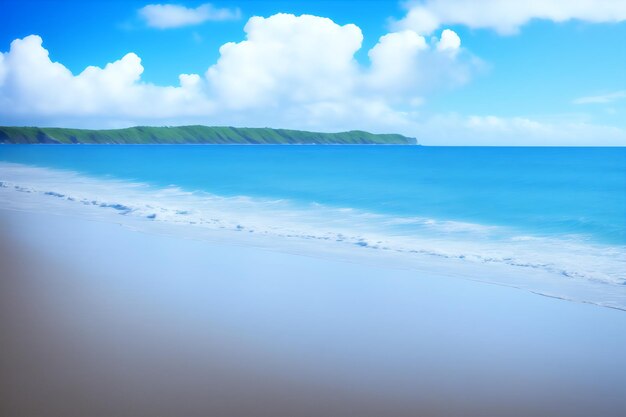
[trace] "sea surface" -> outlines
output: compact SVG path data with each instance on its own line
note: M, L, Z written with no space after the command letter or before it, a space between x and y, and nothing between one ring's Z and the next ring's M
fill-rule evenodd
M626 148L548 148L377 146L99 145L2 145L0 151L0 208L70 211L89 206L125 219L139 218L153 223L187 225L191 229L231 231L248 236L267 236L283 239L297 246L303 241L346 245L373 253L395 253L438 262L448 259L471 270L477 265L495 265L487 280L522 287L539 293L626 309ZM580 290L558 290L576 284ZM507 280L508 271L517 278Z

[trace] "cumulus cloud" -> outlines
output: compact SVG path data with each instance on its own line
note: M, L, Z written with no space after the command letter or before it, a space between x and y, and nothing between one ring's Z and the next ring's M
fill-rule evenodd
M495 116L427 115L411 106L419 103L424 86L414 80L425 65L421 60L432 63L432 59L456 59L447 46L440 51L445 36L429 41L411 31L384 35L369 53L371 65L361 68L352 57L361 44L361 33L354 25L338 26L328 20L309 17L279 16L254 20L246 27L247 37L243 42L224 45L221 57L205 74L180 74L178 86L157 86L140 80L143 70L140 58L132 52L102 68L91 66L75 76L63 65L51 60L39 37L34 35L12 42L10 50L0 55L0 123L24 121L28 124L60 125L82 127L118 127L144 123L158 125L196 123L219 125L269 126L328 131L363 129L375 132L397 132L416 137L424 144L526 145L567 144L594 145L626 145L626 130L614 127L593 125L581 120L538 121L527 118L503 118ZM327 29L334 40L333 47L319 58L315 53L329 40L322 35ZM250 89L249 96L235 81ZM335 54L336 62L328 63ZM307 22L300 28L298 22Z
M246 36L242 42L224 44L220 49L220 58L203 74L181 74L177 86L156 86L142 80L143 67L138 55L130 53L102 68L90 66L76 76L61 63L51 61L38 35L15 40L8 52L0 55L0 121L26 121L58 125L97 126L116 124L173 124L190 123L271 126L328 130L359 128L381 131L396 130L405 124L430 90L458 85L469 80L476 68L476 60L456 42L454 32L444 31L439 39L428 40L412 31L386 34L369 52L370 64L358 64L354 54L361 48L363 36L359 28L353 24L339 25L327 18L305 15L278 14L267 18L252 17L244 28Z
M445 29L442 33L441 38L437 45L437 49L443 51L450 51L454 52L458 51L461 45L461 40L459 36L453 31L449 29Z
M434 38L429 41L424 37L413 31L407 30L387 34L381 37L379 41L368 53L371 63L366 79L369 91L387 96L390 101L395 103L402 102L421 104L422 100L419 95L437 89L458 86L468 82L473 75L484 66L480 60L461 50L460 39L456 33L451 30L447 29L442 32L440 39Z
M161 29L195 25L208 21L212 21L235 20L241 18L241 13L239 9L216 8L212 5L207 3L194 8L188 8L184 6L173 4L149 4L138 10L139 15L143 18L148 26Z
M420 0L406 2L408 11L406 16L394 24L395 30L410 29L423 34L429 34L442 26L459 24L474 28L482 28L493 29L499 33L508 35L517 33L522 26L533 19L541 19L562 22L574 19L592 23L611 22L620 22L626 20L626 2L618 0L585 0L565 1L561 0L521 1L499 0Z
M70 70L60 63L51 61L48 52L42 45L42 39L38 36L32 35L12 42L9 52L3 54L0 63L0 74L4 74L0 89L4 115L43 117L50 116L54 117L67 116L77 117L120 118L124 119L171 116L204 113L212 110L212 105L201 91L201 81L199 75L180 75L181 86L160 87L140 81L144 70L139 57L133 53L129 53L117 61L108 64L103 68L90 66L77 75L73 75Z
M220 49L220 58L202 74L180 74L178 86L158 86L142 80L143 67L140 58L132 52L103 67L90 66L75 75L61 63L52 61L39 36L33 35L13 41L8 52L0 54L0 124L59 125L82 127L117 127L140 124L168 125L196 123L214 125L267 126L327 131L362 129L378 132L397 132L416 137L426 144L560 144L575 143L593 145L626 144L626 133L623 129L594 125L579 121L548 122L522 118L503 118L492 116L426 115L419 105L433 88L447 88L467 82L480 66L479 62L461 47L461 40L452 30L445 30L437 37L427 38L409 29L384 35L368 53L369 64L358 64L354 54L361 49L363 36L356 25L339 25L327 18L278 14L267 18L253 17L245 26L245 38L242 42L224 44Z
M368 53L372 65L369 80L371 84L376 88L389 89L396 91L404 88L406 84L412 81L418 73L414 69L418 63L418 56L429 49L425 38L412 31L406 30L401 32L392 33L382 36L377 44Z
M572 102L575 104L606 104L614 102L619 100L626 99L626 90L622 90L605 94L592 96L579 97Z
M340 26L329 19L309 15L297 16L286 14L278 14L268 18L252 17L245 26L246 40L238 43L227 43L220 48L220 57L217 63L209 68L206 75L217 97L231 108L238 109L280 104L286 101L304 103L343 99L353 90L359 69L354 57L355 52L360 49L363 37L360 28L351 24Z

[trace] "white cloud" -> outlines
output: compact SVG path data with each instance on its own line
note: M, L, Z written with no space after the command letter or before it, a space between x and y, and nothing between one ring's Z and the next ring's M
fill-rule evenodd
M419 105L423 100L422 95L437 87L463 84L473 74L477 61L469 53L457 55L443 52L412 31L386 34L368 53L371 62L369 66L359 65L353 56L361 47L363 37L359 28L353 24L338 25L330 19L307 15L278 14L268 18L252 17L245 27L246 39L237 43L227 43L221 47L218 62L209 68L206 74L211 94L222 108L229 111L228 118L247 115L246 124L258 120L266 124L279 118L282 126L329 130L343 129L358 126L372 128L396 129L406 116L405 112L397 107Z
M503 119L492 116L424 116L420 106L432 88L447 88L467 82L479 66L474 57L460 47L460 40L453 31L443 31L439 38L428 39L410 30L386 34L368 53L370 64L360 65L353 56L361 48L362 34L356 25L339 25L327 18L279 14L267 18L253 17L245 27L246 38L241 42L224 44L220 50L220 59L203 74L181 74L177 86L158 86L142 81L143 66L138 55L130 53L102 68L90 66L76 76L61 63L51 61L40 37L33 35L13 41L9 51L0 55L0 124L55 125L83 127L117 127L141 124L165 125L194 123L213 125L267 126L326 131L361 129L377 132L397 132L417 137L426 144L524 144L582 142L594 144L613 143L626 138L622 130L576 122L566 123L542 123L523 118Z
M626 98L626 90L622 90L614 92L600 95L592 96L587 96L578 98L573 101L574 104L605 104L614 102Z
M428 34L442 26L459 24L474 28L485 28L492 29L501 34L514 34L518 32L520 27L533 19L541 19L562 22L574 19L592 23L613 22L626 21L626 1L618 0L530 0L522 1L500 0L422 0L406 2L408 11L406 16L394 24L395 30L410 29L423 34Z
M230 108L239 109L278 105L287 102L304 103L344 99L354 88L359 69L354 57L355 52L361 47L362 33L357 26L350 24L343 26L337 25L330 19L307 15L297 16L286 14L278 14L268 18L252 17L245 26L246 40L238 43L227 43L220 48L220 57L217 63L209 68L206 75L217 97Z
M7 70L5 65L4 62L4 54L1 54L0 52L0 89L4 83L4 82L6 75Z
M594 124L574 117L568 118L545 118L541 120L525 117L502 117L491 115L476 115L466 116L455 114L445 114L432 116L414 120L413 130L420 133L416 136L425 144L465 145L469 144L487 146L626 146L626 130L618 127Z
M145 20L148 26L163 29L194 25L209 21L235 20L240 18L241 14L239 9L216 8L212 5L207 3L194 8L188 8L180 5L172 4L149 4L138 10L139 15Z
M458 86L468 82L474 73L482 68L482 62L468 53L461 54L460 39L456 33L451 30L447 29L443 31L440 39L433 38L429 44L423 36L409 30L391 33L381 37L379 41L368 53L371 63L371 68L367 75L368 88L373 93L384 94L392 103L405 102L421 104L422 100L418 96L438 88Z
M445 29L442 33L441 38L437 45L437 49L444 51L450 51L455 52L460 48L461 44L461 40L459 36L453 31L449 29Z
M108 64L103 68L91 66L75 76L62 64L50 60L47 50L42 47L42 39L38 36L32 35L25 38L13 41L9 52L4 54L2 60L4 83L0 85L0 96L7 107L3 107L2 113L16 116L85 117L135 118L171 116L203 113L211 110L212 106L203 94L200 87L201 81L198 75L180 75L181 86L161 87L141 82L140 77L144 70L139 57L133 53L129 53L117 61Z
M369 81L376 88L387 89L391 89L395 92L402 89L416 77L418 71L414 71L418 63L418 56L430 48L427 44L425 38L412 31L406 30L401 32L392 33L382 36L377 44L368 53L372 66Z
M252 17L245 26L246 39L240 42L224 44L220 49L220 58L203 74L182 74L178 86L158 86L142 81L143 66L139 57L132 52L102 68L89 67L76 76L61 63L51 61L40 37L31 36L13 41L9 52L0 55L0 99L4 105L0 110L0 120L45 120L46 124L100 125L108 119L118 124L149 123L188 123L262 125L329 130L357 127L379 130L396 130L433 88L446 88L468 81L475 68L475 59L458 48L458 43L442 50L441 46L454 32L443 32L442 39L429 41L412 31L386 34L369 52L371 64L362 66L353 58L361 46L363 37L360 29L353 24L339 25L327 18L305 15L278 14L267 18Z

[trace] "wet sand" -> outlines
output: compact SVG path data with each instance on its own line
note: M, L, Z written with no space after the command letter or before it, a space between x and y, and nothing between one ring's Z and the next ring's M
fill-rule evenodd
M587 416L626 416L626 312L544 297L511 288L439 276L421 276L413 271L274 252L255 248L204 242L134 232L111 223L88 221L70 217L0 210L0 414L8 416L129 416Z

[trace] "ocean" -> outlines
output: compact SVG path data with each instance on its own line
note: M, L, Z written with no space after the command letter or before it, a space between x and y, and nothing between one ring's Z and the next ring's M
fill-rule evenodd
M110 145L0 145L0 207L74 212L87 205L112 215L122 223L140 218L146 223L186 225L190 235L210 236L212 230L236 232L243 244L254 235L283 241L273 246L290 249L308 241L325 246L324 252L333 252L331 244L358 249L368 259L375 253L401 254L403 268L419 257L421 268L431 259L434 265L453 263L457 271L473 271L471 278L515 286L548 295L626 309L626 148L560 148L364 146ZM39 195L37 202L23 200L26 194ZM476 270L476 266L494 266L490 269Z

